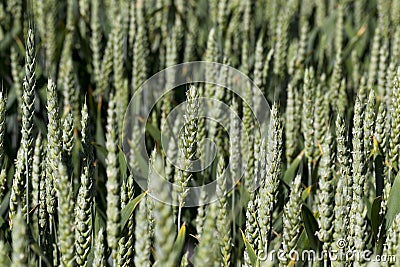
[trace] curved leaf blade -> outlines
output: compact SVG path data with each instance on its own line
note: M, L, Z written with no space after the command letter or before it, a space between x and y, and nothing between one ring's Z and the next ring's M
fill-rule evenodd
M130 217L137 206L141 200L147 193L148 192L144 192L138 196L127 204L121 212L121 231L124 229Z

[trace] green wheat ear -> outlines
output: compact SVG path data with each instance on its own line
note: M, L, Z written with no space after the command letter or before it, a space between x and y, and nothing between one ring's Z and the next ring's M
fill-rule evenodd
M135 250L134 262L136 266L144 266L142 267L150 266L150 241L151 241L149 228L148 213L149 213L148 202L153 200L148 198L150 196L145 196L140 202L136 211L136 215L135 235L136 238L134 252Z
M249 201L247 205L246 216L246 224L245 235L248 241L252 246L256 253L258 255L264 251L262 246L260 228L258 224L258 219L257 217L259 208L263 208L259 204L260 199L255 187L250 190L250 197ZM266 177L266 156L265 141L263 140L261 144L260 152L257 158L255 168L255 175L253 183L256 185L265 181ZM244 254L244 259L247 265L251 265L250 257L249 256L249 252L246 247Z
M46 200L47 212L52 216L55 212L56 199L54 187L58 180L58 178L56 174L58 169L58 165L61 160L62 143L61 122L59 112L59 106L57 98L56 87L55 83L49 78L47 88L47 105L48 115L47 138L47 146L46 169Z
M160 201L155 200L153 210L155 227L154 225L154 237L155 259L160 265L168 267L175 267L176 265L174 254L174 242L176 234L176 227L174 221L173 211L170 205L167 204ZM160 181L151 182L153 181L152 175L156 172L162 177L164 176L164 170L162 160L156 153L154 149L151 158L149 175L150 181L149 186L149 190L154 190L154 192L160 192L159 199L162 200L167 200L171 198L170 194L167 190L163 190L165 186L164 182Z
M296 113L296 90L291 83L287 88L287 103L285 115L285 152L286 158L288 165L293 161L298 144L299 132L298 126L301 121L297 120L298 116Z
M231 255L231 250L232 242L230 233L231 231L228 206L227 200L227 195L229 188L227 188L227 179L230 177L227 175L229 170L225 168L225 163L223 157L220 157L218 162L217 169L217 184L216 193L219 201L218 204L218 208L219 212L217 217L216 228L218 232L220 251L219 257L216 257L217 261L222 266L227 267L230 265Z
M301 221L302 223L301 215L302 201L301 197L302 193L302 189L301 176L297 175L292 183L289 201L285 204L283 214L282 220L283 224L282 243L282 248L285 253L286 259L281 261L280 260L280 265L285 266L288 262L292 260L290 257L290 251L295 248L297 241L300 236L301 232Z
M76 259L77 264L81 266L86 265L91 246L92 236L92 206L93 198L92 193L93 183L93 179L89 170L89 162L85 162L84 165L80 180L81 182L78 193L76 202L75 215L75 237Z
M375 130L375 122L376 120L375 115L375 111L376 99L374 90L370 90L367 103L365 108L364 119L364 145L365 155L366 159L369 159L371 152L373 148L373 134Z
M120 232L120 188L121 182L119 178L119 166L117 146L118 140L118 134L116 107L115 97L111 94L108 108L106 142L106 148L108 152L106 160L107 168L106 167L107 179L106 187L107 191L107 239L108 245L112 251L112 257L115 262L117 258L118 241Z
M333 139L328 126L325 139L322 145L322 157L319 164L318 172L319 176L318 189L316 196L318 201L317 202L317 206L320 217L318 218L318 222L320 230L316 233L320 241L323 242L323 249L328 250L331 246L332 241L333 225L334 212L331 206L334 199L333 176L333 170L332 163L334 159L333 156L332 147ZM324 258L324 262L328 259Z
M192 166L191 160L192 161L196 159L198 143L197 137L198 123L199 95L198 90L195 86L191 85L187 92L187 104L186 111L184 116L185 124L183 128L183 135L182 133L179 139L180 153L180 158L183 170L179 170L176 178L176 182L178 186L178 200L179 204L178 225L178 229L180 226L180 212L185 203L185 199L187 195L188 191L187 186L194 175L189 171Z
M28 267L28 253L27 248L28 244L27 233L27 228L25 218L20 208L19 208L15 215L13 224L12 239L13 243L12 258L12 263L11 267Z
M206 212L206 218L204 224L204 229L198 245L196 248L196 252L194 261L196 266L210 266L214 263L217 256L216 250L218 243L214 238L215 234L215 230L217 213L217 205L215 202L208 205Z
M302 120L302 128L304 139L305 154L308 160L309 164L315 159L313 158L314 152L314 130L312 126L314 123L314 104L313 102L315 89L314 78L314 71L311 67L310 69L306 69L304 76L303 97L303 106L302 104L304 114Z
M101 82L101 59L100 55L101 51L101 41L102 35L99 14L99 0L91 0L91 4L92 8L91 12L90 25L91 30L90 46L92 53L93 76L94 83L98 89Z
M23 212L27 214L27 220L29 223L29 215L28 211L29 209L31 196L30 196L32 173L33 149L33 137L32 133L33 127L33 116L34 112L35 90L36 81L35 72L36 68L34 32L30 29L28 32L26 43L25 72L25 76L23 84L22 105L22 134L21 145L23 149L22 156L24 164L23 173L24 178L21 182L21 190L25 187L25 191L21 196Z
M261 175L260 186L257 201L257 205L262 208L257 209L257 219L260 230L260 248L266 248L269 246L268 241L268 236L271 230L270 225L272 218L272 213L277 201L276 197L278 192L279 180L281 174L282 152L282 123L278 111L278 104L275 104L272 108L269 129L268 145L266 155L266 173Z
M349 216L350 219L348 228L349 232L348 239L349 248L355 249L359 251L363 251L365 247L365 235L367 226L365 221L366 211L367 211L363 199L365 195L364 191L365 175L365 165L364 150L363 137L362 116L363 118L362 105L359 99L357 98L354 109L353 141L352 139L353 147L353 157L352 168L353 172L352 177L352 201ZM353 258L349 260L355 264L361 264L362 260Z
M24 175L23 176L24 172L25 169L23 153L24 152L23 147L20 147L17 153L17 158L15 161L15 171L14 176L12 180L11 193L9 202L10 202L9 212L10 226L12 229L13 225L13 219L16 214L18 206L21 204L19 203L25 203L25 199L23 196Z
M392 104L391 102L392 112L392 116L389 139L389 147L388 160L390 164L390 168L393 170L394 174L398 172L399 161L399 157L398 152L400 148L400 116L397 115L400 114L400 87L399 78L396 77L393 83Z
M129 98L128 100L129 93L127 83L125 86L124 69L124 63L125 65L123 54L124 56L124 32L121 14L118 14L115 20L113 27L112 41L113 51L113 70L115 94L116 99L118 99L117 111L118 125L119 133L122 133L122 124L124 120L125 111L128 105Z
M336 119L336 126L335 130L336 136L336 147L337 151L336 156L337 167L336 172L338 179L336 187L334 212L335 216L334 223L333 242L332 245L334 249L338 249L337 244L338 240L347 238L348 229L342 225L348 225L349 221L349 211L352 201L352 184L350 162L350 156L348 146L346 127L345 123L342 117L339 114Z
M393 221L391 226L388 231L384 248L383 255L386 255L389 260L389 256L395 256L395 261L396 261L395 265L397 265L400 259L400 214L397 214L394 220ZM392 264L388 264L389 267ZM395 262L391 262L389 263L393 263Z
M146 79L148 74L148 65L147 61L142 59L148 58L150 51L148 50L150 46L149 47L149 42L147 32L147 28L145 18L146 17L144 5L142 2L141 4L136 6L137 7L136 12L136 17L137 21L136 24L137 28L133 51L133 55L132 78L132 82L131 82L134 92L139 88Z
M10 58L11 72L15 90L16 91L18 107L17 109L18 115L18 122L20 122L22 118L22 107L23 101L22 97L23 91L23 85L22 83L24 78L25 72L20 70L22 69L21 68L19 62L19 56L16 47L12 46L11 49L10 54Z
M105 257L106 253L104 243L104 232L102 227L98 232L96 239L94 253L93 267L102 267L106 266L106 261Z
M58 200L58 226L59 224L58 233L58 243L59 249L61 253L61 259L60 259L62 266L75 266L76 263L75 258L75 247L74 224L75 226L74 217L74 206L73 193L70 179L68 176L67 170L65 165L59 162L58 169L59 180L56 184Z

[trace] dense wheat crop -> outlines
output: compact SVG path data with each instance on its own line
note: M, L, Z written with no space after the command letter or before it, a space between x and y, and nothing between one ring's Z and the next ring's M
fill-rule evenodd
M0 0L0 266L156 266L160 267L191 266L400 266L400 0L103 0ZM154 74L171 66L192 61L218 62L238 70L252 80L257 87L239 86L232 79L227 68L205 68L206 83L198 81L176 86L178 73L173 67L159 84L160 88L147 88L141 101L130 101ZM141 116L148 106L151 95L169 86L175 88L155 103L148 118ZM265 122L258 121L257 110L264 110ZM163 138L169 133L173 137L166 147ZM217 79L223 82L222 86L209 82ZM233 91L223 87L224 83L232 85ZM205 106L204 99L217 101ZM213 195L205 187L213 184ZM191 187L199 188L194 195Z

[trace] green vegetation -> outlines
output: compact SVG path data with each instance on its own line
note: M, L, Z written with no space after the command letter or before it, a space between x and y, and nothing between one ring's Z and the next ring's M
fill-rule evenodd
M370 260L345 253L371 251L371 260L380 257L384 266L400 266L400 0L188 0L0 0L0 266L225 266L330 266L367 266ZM156 104L147 121L145 145L150 156L149 178L161 173L176 184L176 192L169 192L166 184L148 181L149 191L143 191L128 166L135 168L144 164L143 154L137 153L139 130L127 138L134 153L125 158L122 149L125 113L131 98L144 82L154 74L170 66L189 61L219 62L238 69L254 81L270 104L269 125L257 125L252 109L261 103L250 88L236 88L253 102L247 103L236 94L215 85L198 83L177 87ZM175 144L163 149L160 131L172 109L186 100L185 115L176 119L172 128L183 125ZM216 181L217 201L198 207L187 207L188 188ZM200 117L203 97L218 100L228 105L242 120L219 111L219 119L224 125ZM197 172L190 171L197 159L202 164L209 159L214 148L218 151L210 167ZM162 200L173 199L177 206L168 205L151 197L151 189L160 191ZM242 166L245 171L242 179L230 190L231 181ZM319 259L302 258L302 252L314 250ZM206 74L206 78L227 77L210 69ZM268 130L268 139L261 138L258 126ZM206 202L209 193L201 190L198 197ZM173 84L175 77L166 77L165 85ZM324 252L334 250L334 259ZM215 147L211 149L209 139L213 140ZM173 156L175 161L168 160L166 155ZM171 163L179 161L179 169Z

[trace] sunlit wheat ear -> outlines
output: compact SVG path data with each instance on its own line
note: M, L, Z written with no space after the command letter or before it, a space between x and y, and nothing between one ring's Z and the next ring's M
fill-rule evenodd
M368 88L372 88L375 83L377 76L378 66L379 54L379 50L381 38L381 28L376 26L374 36L372 43L370 61L368 71L368 79L367 86Z
M84 266L87 262L87 260L91 246L92 236L92 215L93 195L92 197L93 180L94 180L89 171L89 162L85 162L81 176L80 182L81 182L78 193L76 202L75 215L75 237L76 259L77 264Z
M197 214L195 222L196 224L196 228L197 236L200 237L201 237L203 231L205 218L205 205L200 205L197 209ZM205 190L201 189L200 193L199 200L200 203L204 203L207 197L207 193Z
M74 229L75 225L74 218L74 206L73 193L70 179L67 172L66 166L60 162L58 166L58 170L57 174L59 175L58 183L56 183L56 187L58 199L58 210L57 208L58 216L58 244L61 255L60 263L64 266L75 266L76 262L75 255L75 236Z
M246 227L244 232L247 240L252 246L257 255L260 255L263 251L261 239L260 228L258 224L257 211L260 206L258 201L260 200L259 196L255 190L255 188L251 188L250 193L250 197L249 201L247 205L246 216ZM257 158L256 162L255 171L255 175L254 179L256 180L255 184L265 180L266 170L266 149L265 140L263 140L261 145L260 152ZM248 249L246 248L244 255L244 259L247 265L251 265L251 262Z
M134 262L136 266L150 266L150 243L151 241L149 229L148 214L147 202L152 200L148 200L146 195L140 202L136 211L135 230L135 249Z
M218 208L219 212L217 217L216 228L218 232L220 252L216 258L217 262L222 266L228 267L230 265L231 257L231 250L232 242L230 232L231 234L231 223L229 215L228 217L229 212L228 205L227 200L228 202L227 196L229 188L227 186L228 173L229 169L226 169L225 163L223 157L220 157L218 162L217 169L217 185L216 192L218 199Z
M381 102L378 109L376 117L374 137L377 143L379 150L382 154L383 160L387 157L389 128L388 126L390 123L387 118L388 117L387 112L387 106L385 102ZM390 192L391 187L391 183L389 175L387 175L389 171L389 166L386 165L383 170L383 172L385 175L383 182L383 186L382 199L380 213L382 215L386 213L387 203Z
M322 155L321 159L319 163L318 173L319 177L317 195L316 193L317 203L317 207L320 217L318 218L318 222L320 230L316 233L320 241L323 242L323 249L328 250L331 246L332 241L333 225L334 212L331 206L334 199L333 174L333 168L332 163L334 159L334 154L332 150L333 144L333 139L328 126L327 128L327 132L325 136L325 139L322 145ZM324 262L328 260L325 257Z
M131 50L131 53L133 53L132 48L133 48L136 34L136 2L129 2L129 17L128 36L128 46ZM158 14L154 16L160 17L161 14L162 16L162 12L159 13L156 13ZM160 1L157 1L156 6L159 7L158 2ZM99 0L95 0L93 1L97 1ZM158 22L155 23L158 25L160 25L156 23ZM92 13L93 15L93 10Z
M46 62L46 68L49 72L51 77L55 77L56 67L55 68L56 60L56 49L58 41L57 42L56 35L57 35L56 31L57 7L57 1L51 0L44 4L45 8L45 12L41 15L44 17L43 27L44 26L43 36L44 38L42 41L44 42Z
M352 142L353 148L353 155L352 168L353 172L352 177L352 202L349 216L350 218L348 229L349 229L348 242L350 248L363 251L365 247L366 221L365 223L366 207L363 201L365 194L364 190L365 176L365 164L364 151L363 136L362 119L363 115L360 101L357 99L354 107L353 130L353 138ZM349 261L355 264L361 264L361 259L350 259Z
M42 238L45 233L45 231L44 230L48 224L49 223L47 210L46 203L46 169L46 165L47 149L46 151L47 144L45 138L44 140L43 138L41 160L42 158L41 166L41 170L39 182L38 188L39 186L38 205L38 218L39 234Z
M115 99L114 95L110 95L110 97L107 115L107 119L106 148L108 152L106 160L107 168L106 167L107 179L106 187L107 191L107 239L108 245L111 249L114 262L117 257L118 242L120 230L120 186L121 184L119 172L118 151L117 143L118 143L116 105Z
M63 116L68 113L72 113L76 123L79 122L80 117L79 110L80 103L79 102L79 84L77 83L76 76L72 59L70 58L66 60L65 67L65 71L66 73L62 80L58 83L58 87L61 88L62 93L63 97L63 108L62 112Z
M261 35L258 39L256 44L255 53L254 71L253 72L254 80L254 84L259 87L261 88L264 84L263 83L263 77L264 57L265 59L264 52L264 44L263 35Z
M74 123L73 118L71 113L68 113L62 122L62 157L63 160L66 164L68 169L68 173L71 174L72 172L72 150L75 143L74 130Z
M30 196L32 173L33 149L33 136L32 132L33 128L33 117L34 113L35 91L36 79L35 75L36 63L35 55L36 57L34 33L31 29L28 32L26 43L25 72L25 76L23 84L22 105L22 136L21 145L23 149L22 155L24 164L23 179L22 185L25 191L23 194L22 208L23 212L27 212L29 208L31 196ZM28 218L27 219L29 223L29 214L27 213Z
M272 217L272 213L277 200L276 198L279 182L279 178L281 174L282 152L282 125L278 111L278 106L276 103L272 108L269 129L268 143L266 157L266 173L261 175L260 185L257 203L258 207L260 207L257 211L257 219L260 230L260 248L267 249L269 245L268 242L270 231L270 225Z
M55 187L57 184L59 178L57 174L59 165L62 159L62 142L61 123L59 111L59 105L57 95L56 86L52 79L49 78L47 88L47 109L48 115L47 138L46 168L46 208L49 215L49 226L51 234L55 231L53 224L55 218L57 198Z
M22 70L20 64L19 59L19 55L18 51L16 47L12 46L10 52L10 61L11 73L15 90L17 97L18 109L17 107L18 117L18 121L20 122L22 118L22 107L23 101L22 97L23 91L23 80L25 76L25 71Z
M196 248L195 257L194 261L196 266L211 266L215 262L215 258L218 256L218 252L217 248L218 244L217 240L214 238L216 229L215 228L216 224L217 210L217 205L215 202L208 205L206 211L206 218L204 224L204 229L201 237L199 243Z
M301 217L302 201L301 197L302 193L302 189L301 176L297 175L293 181L291 186L291 190L289 200L284 207L282 220L283 224L282 243L282 249L285 251L286 259L281 261L280 264L285 266L291 259L289 254L291 250L295 248L297 241L300 236L302 218Z
M333 240L332 246L336 249L338 240L346 238L348 232L346 227L342 226L347 225L349 221L349 211L352 201L352 187L350 155L348 146L348 142L345 122L339 114L336 119L335 136L336 134L336 163L337 161L336 175L338 180L336 187L335 198L334 215L335 213Z
M197 43L198 40L196 38L199 32L199 27L197 19L191 19L186 23L188 23L187 28L188 26L189 32L185 38L185 43L184 62L189 62L194 60L196 55ZM193 12L189 9L188 13L189 15L187 16L193 16ZM160 3L163 0L159 0Z
M296 107L296 90L290 83L287 88L287 103L285 115L285 151L287 163L290 164L293 160L296 155L295 154L298 145L299 131L298 127L299 121L297 120Z
M382 102L384 102L390 107L390 104L392 100L393 94L393 88L395 79L399 77L400 76L399 71L399 69L394 60L391 60L390 63L386 69L384 80L385 80L385 92L382 98Z
M19 207L15 215L14 223L14 227L12 233L12 243L13 247L12 254L12 262L11 267L23 267L28 266L28 253L27 248L28 244L27 233L26 219Z
M180 154L179 156L181 165L180 167L184 170L179 170L176 179L176 183L178 186L178 197L179 207L178 222L180 222L180 212L185 203L185 199L187 195L188 191L187 187L189 183L193 176L193 174L188 171L192 166L191 161L195 160L196 158L198 143L197 136L198 122L199 102L198 97L199 99L198 89L194 86L192 84L187 92L187 104L186 111L184 117L185 124L183 128L183 132L179 138L179 148ZM178 228L180 227L180 223L178 223Z
M254 106L253 99L253 92L251 84L246 84L246 86L244 89L245 99L251 101L249 102L242 101L242 106L243 117L242 119L244 128L241 137L241 146L242 152L241 152L243 156L248 155L247 163L247 167L245 171L244 176L243 182L246 186L250 186L252 182L252 178L254 174L254 166L255 162L254 151L254 142L255 120L254 122L252 107Z
M102 36L101 27L99 13L99 0L91 0L91 8L92 6L90 21L91 34L89 42L92 53L93 78L95 84L98 88L100 83L101 77L101 48L102 50L101 43Z
M324 20L326 16L327 6L325 2L327 2L322 0L317 0L316 2L315 0L316 10L316 17L315 21L318 26L322 26L321 25Z
M39 188L41 177L43 172L43 168L44 164L42 164L43 160L44 160L42 156L43 156L44 144L43 139L41 134L39 134L36 139L35 143L33 160L32 173L32 199L31 208L35 207L39 202Z
M10 198L9 203L10 203L9 212L9 218L10 226L12 229L13 225L13 219L17 211L18 206L22 203L25 203L25 198L23 197L24 173L25 167L23 157L23 151L24 153L23 147L20 147L17 153L17 158L15 161L15 171L14 176L12 182Z
M385 96L386 90L386 80L387 74L389 67L389 51L390 53L389 45L389 41L387 40L382 40L382 43L379 52L379 59L377 77L377 92L379 96Z
M275 53L274 54L274 66L273 73L279 77L284 77L286 70L287 49L288 47L288 32L291 13L292 8L290 2L294 3L296 1L288 1L285 7L281 9L280 14L277 21L277 26L275 29L276 40L274 48ZM285 15L282 14L285 13Z
M94 251L93 267L101 267L106 266L106 261L105 257L106 253L104 243L104 232L102 227L98 232L97 234Z
M253 198L254 199L250 199L247 205L246 214L246 224L245 235L247 240L251 245L253 249L258 249L254 251L259 252L258 247L261 239L260 236L260 230L258 226L257 219L257 200ZM244 261L246 262L247 266L251 266L251 261L249 256L249 252L246 247L246 249L244 252Z
M43 153L44 147L42 135L40 133L36 138L32 165L32 200L29 207L32 215L32 225L34 236L37 237L39 229L38 220L39 218L37 210L41 209L36 209L40 204L40 195L41 191L40 184L43 183L44 167L43 160L44 162Z
M366 105L364 115L364 120L363 124L364 130L364 146L365 156L367 160L369 159L371 152L373 148L373 135L375 127L375 122L376 120L375 115L375 111L376 99L374 90L370 90L369 96Z
M400 214L397 214L392 223L392 224L388 230L385 244L383 254L384 255L388 256L388 260L390 255L392 257L395 256L396 263L398 263L400 254ZM389 262L393 263L393 260Z
M216 35L215 28L212 28L208 34L207 47L205 56L205 60L209 62L218 62L218 44L216 39ZM208 98L212 98L214 96L215 90L215 86L214 84L206 83L205 88L204 97ZM214 69L210 69L209 71L208 68L205 74L207 80L211 81L215 80L218 74Z
M67 81L71 79L66 76L71 76L72 69L72 51L74 44L74 15L75 17L74 11L75 7L74 2L70 1L66 3L66 21L65 30L66 28L65 36L62 47L59 64L59 73L57 79L57 84L60 88L64 85L68 85ZM63 93L67 93L67 99L63 99L69 102L70 98L68 96L70 91L68 87L64 87Z
M399 158L398 153L400 146L400 115L399 117L400 111L400 89L399 78L396 77L393 84L393 89L391 106L392 110L391 111L392 117L390 129L388 159L391 168L393 173L397 173L399 164Z
M314 119L314 104L313 102L315 89L314 80L314 70L311 68L306 70L304 75L303 98L302 104L303 110L302 127L302 131L304 138L304 144L305 154L308 160L309 164L313 161L314 149L314 130L312 126Z
M92 122L89 116L87 103L86 102L86 98L85 101L82 107L81 114L81 120L80 124L81 128L81 134L82 156L82 162L84 162L88 169L88 177L90 177L92 184L94 181L94 176L93 178L94 170L94 160L95 162L94 153L94 148L92 144L93 139L91 131L91 122Z
M319 147L324 141L326 133L326 128L328 127L329 119L330 108L329 103L329 97L327 97L327 93L325 89L324 81L325 79L325 75L321 75L320 80L323 80L316 86L316 90L314 106L314 118L313 122L314 140L313 158L316 159L321 155L321 151Z
M241 168L241 164L242 157L241 148L242 144L241 143L241 134L242 136L240 121L241 120L234 116L239 113L239 109L237 101L233 97L231 107L232 112L230 117L229 134L229 142L230 148L229 146L230 160L230 177L234 178L236 174Z
M176 267L176 261L174 251L174 243L176 235L176 226L174 222L175 220L171 206L158 200L154 200L154 206L153 210L155 227L154 225L154 239L155 257L155 261L167 267ZM162 200L166 200L170 198L170 192L162 189L165 187L164 183L160 181L154 181L152 177L158 173L162 178L165 172L164 172L162 160L156 153L155 149L151 156L149 176L150 179L149 190L159 193L158 199Z
M113 32L111 31L109 38L107 42L101 63L100 75L100 79L98 82L97 87L98 85L98 90L97 90L99 94L104 93L105 93L107 89L110 84L110 82L109 82L113 67L113 47L112 36Z
M129 266L133 260L134 243L135 223L135 213L132 213L129 217L127 223L126 230L122 233L121 237L118 242L118 248L117 265L125 266ZM123 210L130 201L133 201L134 197L134 180L132 175L128 175L127 179L123 180L123 183L121 187L121 210ZM148 231L147 236L149 240L153 240L152 239L151 231ZM147 212L150 216L151 211L148 208Z
M131 82L133 90L136 91L148 77L147 78L148 72L148 62L142 59L148 58L150 52L149 49L149 44L147 28L145 18L146 15L144 5L142 4L136 5L137 9L136 8L137 27L136 36L134 44L133 51L132 82Z
M128 105L128 98L129 94L127 84L125 85L124 71L125 67L124 56L124 31L121 14L119 14L115 19L113 26L112 42L113 50L113 79L115 91L116 99L118 99L117 112L118 123L118 127L120 134L122 131L122 123L124 119L125 112Z
M123 266L127 264L126 251L127 253L126 240L126 232L122 232L121 236L118 241L117 261L116 261L118 266ZM123 179L122 181L120 195L121 206L121 210L122 210L126 207L127 201L127 190L126 179Z

